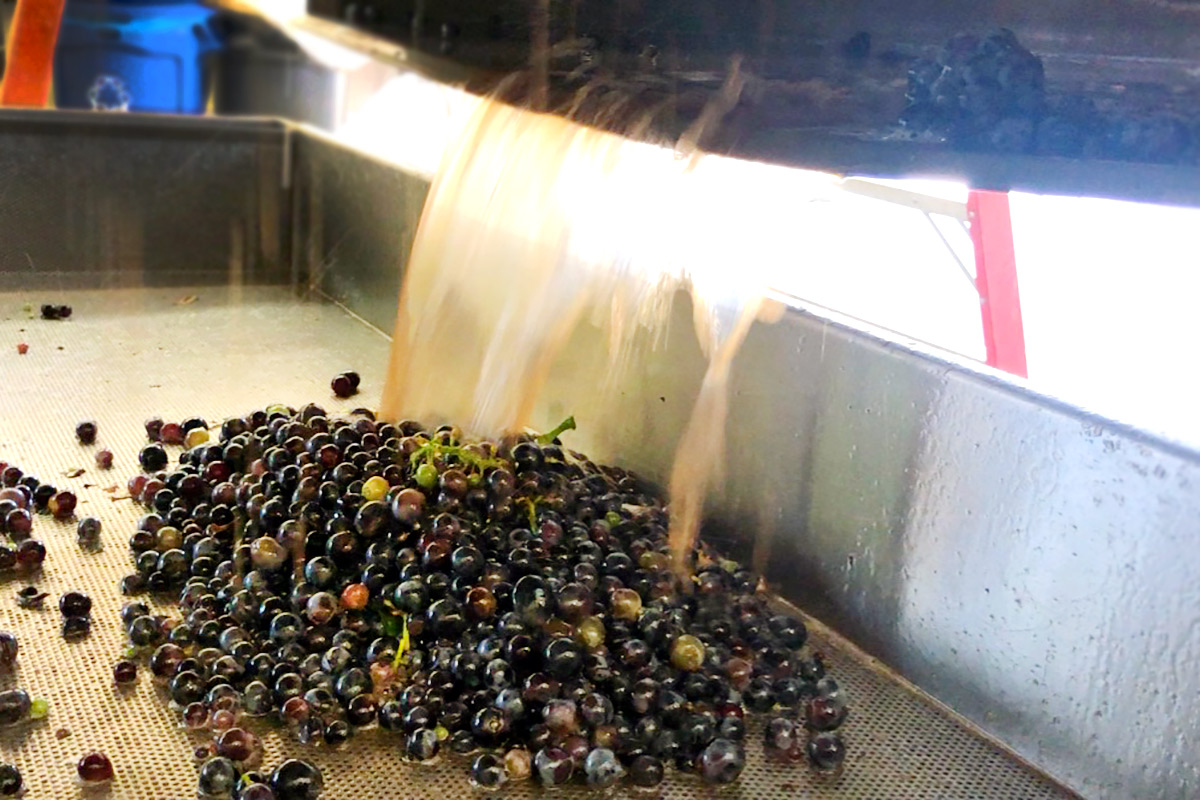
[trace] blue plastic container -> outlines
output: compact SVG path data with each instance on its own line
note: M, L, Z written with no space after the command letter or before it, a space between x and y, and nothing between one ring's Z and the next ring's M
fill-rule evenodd
M67 0L55 57L55 98L57 107L175 113L202 113L205 109L205 54L218 45L210 24L215 11L193 2L163 2Z

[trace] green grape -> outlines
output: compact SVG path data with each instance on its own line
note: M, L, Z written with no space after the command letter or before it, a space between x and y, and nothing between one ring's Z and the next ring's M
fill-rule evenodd
M48 701L41 698L32 700L29 715L31 719L40 719L46 717L49 712L50 705Z
M438 481L438 470L433 464L423 464L416 470L415 479L418 485L423 489L430 490L434 488Z

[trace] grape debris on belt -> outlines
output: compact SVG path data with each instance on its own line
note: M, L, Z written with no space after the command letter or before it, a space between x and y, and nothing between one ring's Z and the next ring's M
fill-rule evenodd
M83 421L78 424L75 430L76 436L81 444L90 445L95 442L98 429L96 423L92 421Z
M72 306L64 305L42 304L40 311L42 320L64 320L69 318L72 314Z

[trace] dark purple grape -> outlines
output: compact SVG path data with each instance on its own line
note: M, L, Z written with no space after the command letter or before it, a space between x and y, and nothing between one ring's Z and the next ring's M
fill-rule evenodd
M561 680L567 679L578 672L583 662L583 652L579 644L570 638L558 637L550 640L544 650L544 662L546 670L554 677Z
M453 752L461 754L468 754L478 749L474 736L470 730L466 729L452 731L449 741L449 747Z
M215 756L205 761L200 768L197 781L197 793L202 797L230 797L237 784L239 775L237 767L231 759L221 756Z
M542 786L559 786L567 783L570 779L574 769L572 760L568 753L562 748L553 746L540 749L534 758L534 766Z
M409 734L406 743L406 753L411 759L419 761L427 761L433 759L437 754L440 747L438 736L432 729L422 727L414 730Z
M114 681L117 685L122 687L130 685L137 681L137 665L134 661L122 660L115 663L113 669Z
M471 719L471 730L478 742L487 746L498 744L509 733L511 722L505 713L499 709L492 707L485 707L478 710Z
M18 568L27 572L31 572L40 569L46 558L46 549L43 543L35 539L27 539L19 544L16 551L16 563Z
M271 775L270 782L278 800L317 800L323 789L323 777L321 771L312 763L297 759L288 759L275 768Z
M91 621L89 617L77 616L67 616L62 619L61 628L61 635L64 640L70 642L79 642L86 638L90 635L91 627Z
M80 547L87 549L95 549L99 547L100 543L100 537L102 526L100 521L93 517L85 517L79 521L76 529L77 535L77 541Z
M472 764L470 773L472 782L477 786L484 789L494 789L504 783L507 778L503 761L496 755L489 753L485 753L478 756Z
M32 516L26 508L13 508L7 512L4 521L4 528L15 542L28 538L32 528Z
M276 795L273 789L267 784L260 782L255 782L246 784L240 788L237 793L237 800L276 800Z
M4 763L0 763L0 796L15 796L21 794L24 788L24 783L23 778L18 768L11 764Z
M139 463L144 471L148 473L154 472L163 469L167 466L168 460L165 450L159 444L151 444L143 447L139 453Z
M80 443L86 445L91 445L95 443L97 432L97 426L95 422L91 421L85 421L80 423L76 426L75 435Z
M589 753L584 762L584 770L588 786L601 789L613 786L624 776L625 770L615 753L611 750L606 748L595 748Z
M820 769L827 770L833 770L840 766L844 760L846 752L845 746L841 738L835 733L821 733L812 737L807 744L806 752L813 765Z
M27 692L22 689L0 690L0 727L10 726L29 718L32 706L32 701Z
M19 647L17 638L14 634L5 631L0 633L0 670L10 671L15 667L17 659Z
M64 616L76 616L85 617L89 615L92 607L92 602L90 597L84 593L76 591L69 591L60 596L59 605L60 613Z
M336 376L331 380L331 389L337 398L347 398L356 393L356 388L355 383L351 378L349 374L344 373Z
M788 753L794 749L802 734L803 730L801 726L791 719L783 717L769 719L764 728L764 747L768 753L783 754Z
M809 701L806 708L806 718L808 726L812 729L818 731L828 731L833 730L841 726L848 715L848 710L845 704L837 697L816 697Z
M739 744L730 740L717 738L713 740L701 753L698 759L698 769L701 777L706 783L725 784L733 782L741 773L745 765L745 753Z
M546 725L553 731L560 734L567 734L576 731L579 727L579 720L576 703L572 700L562 699L554 699L546 703L543 712L543 718Z
M640 755L633 759L628 771L630 781L635 785L641 787L656 787L663 781L665 773L663 763L659 758L649 755Z
M745 738L746 730L746 726L742 717L730 716L721 719L718 724L716 733L717 737L728 739L735 741L740 741Z
M239 727L232 727L221 733L216 742L218 754L236 763L249 762L257 757L261 757L262 744L258 737L251 732Z
M601 694L592 692L584 696L578 706L580 714L588 725L594 727L607 724L612 721L614 714L613 704L609 698Z
M775 700L773 687L770 681L762 676L752 680L743 693L745 705L751 710L759 713L768 711L774 706Z
M108 756L101 752L95 751L82 756L77 763L77 774L83 784L92 785L108 782L115 776L114 767Z

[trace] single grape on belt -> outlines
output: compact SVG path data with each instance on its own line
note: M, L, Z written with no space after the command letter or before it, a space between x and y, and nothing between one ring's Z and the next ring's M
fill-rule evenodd
M0 763L0 796L15 796L21 794L25 787L23 778L19 770L16 766L5 763Z
M337 398L347 398L357 393L360 382L360 377L357 372L349 371L335 376L331 381L331 389Z
M213 742L200 750L199 788L222 797L243 781L253 797L316 798L324 782L319 769L306 761L289 761L261 774L262 746L249 720L274 721L302 743L338 745L369 725L395 732L398 750L415 762L486 749L466 770L472 783L489 788L508 781L655 786L679 769L715 785L736 781L746 762L746 714L769 713L787 727L766 740L766 751L828 770L840 766L845 747L837 731L848 716L842 690L826 676L824 660L807 646L804 623L773 610L751 571L706 553L695 553L695 573L685 586L670 569L666 507L647 484L624 469L596 464L552 438L521 435L498 441L469 441L455 427L379 422L365 409L337 419L313 404L297 409L276 405L224 423L218 439L184 449L172 468L158 443L148 473L129 480L130 495L148 508L129 540L134 570L121 584L126 594L152 591L161 600L177 597L179 614L159 615L134 598L121 609L131 659L143 659L192 729L211 731ZM131 681L137 672L122 663L119 673Z

